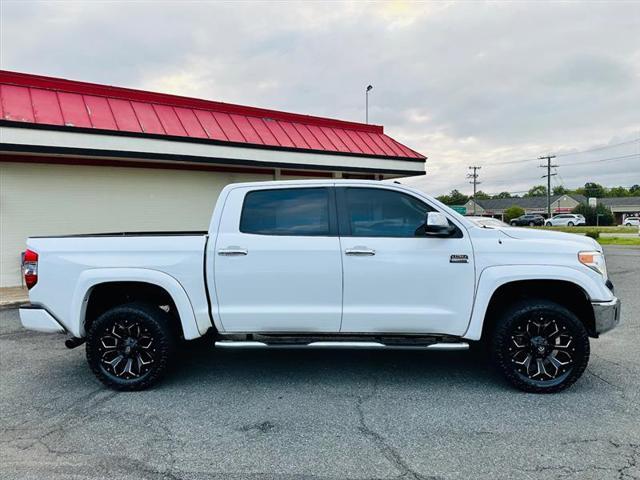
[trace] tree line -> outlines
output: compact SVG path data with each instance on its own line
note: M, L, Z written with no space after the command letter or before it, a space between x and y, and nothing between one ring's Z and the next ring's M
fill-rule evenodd
M597 198L614 197L640 196L640 184L635 184L628 188L620 186L607 188L597 183L591 182L587 182L584 186L574 189L568 189L563 186L557 186L552 188L552 195L578 194L588 198L593 197ZM448 205L463 205L474 196L464 194L455 188L448 194L436 197L442 202ZM522 197L543 197L547 195L547 187L544 185L535 185L528 190ZM476 199L480 200L485 199L519 198L507 192L501 192L495 195L490 195L480 190L476 194Z

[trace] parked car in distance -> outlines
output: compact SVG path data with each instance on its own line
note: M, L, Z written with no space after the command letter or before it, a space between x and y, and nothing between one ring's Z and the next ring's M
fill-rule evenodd
M640 226L640 217L636 216L629 216L624 219L623 225L626 226Z
M464 217L470 220L478 225L482 227L495 227L493 228L509 227L508 224L498 219L492 217L472 216L468 216Z
M23 270L31 304L19 308L22 326L38 331L67 334L66 347L73 348L85 343L88 365L102 383L115 390L141 390L157 383L174 360L178 344L204 336L215 348L402 348L436 350L463 350L484 341L497 367L515 387L531 392L558 392L575 382L584 372L589 361L590 341L619 324L620 306L608 277L602 247L592 238L560 232L513 228L482 228L428 195L402 185L344 179L334 180L257 182L227 185L219 195L207 232L116 233L28 238ZM55 376L60 365L51 365L50 374ZM211 374L224 374L221 368Z
M513 219L509 222L511 226L543 226L545 221L544 216L537 214L526 214L519 217Z
M558 214L549 219L545 220L545 226L566 226L570 227L575 226L586 225L586 221L584 216L579 214Z

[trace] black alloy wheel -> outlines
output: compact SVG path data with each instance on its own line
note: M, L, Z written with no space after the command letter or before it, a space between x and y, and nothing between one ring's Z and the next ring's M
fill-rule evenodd
M113 308L101 315L91 326L87 335L86 353L88 362L97 378L111 388L118 390L141 390L149 387L158 381L164 374L175 349L175 338L169 327L170 318L167 313L155 306L138 303L133 303Z
M568 227L573 227L574 225L575 224L571 221L570 220L567 224Z
M492 349L495 362L507 379L516 387L527 392L544 393L557 392L571 385L582 375L588 363L590 350L588 334L582 322L571 312L562 306L546 300L519 302L508 310L499 321L494 332Z
M108 374L113 375L121 379L130 379L141 378L147 375L151 370L155 361L155 355L156 351L153 338L146 327L142 327L137 320L124 319L116 322L111 326L104 329L100 338L98 348L101 358L101 366Z

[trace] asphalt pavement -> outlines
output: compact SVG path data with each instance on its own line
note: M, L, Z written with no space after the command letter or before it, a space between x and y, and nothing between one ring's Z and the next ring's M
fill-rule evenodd
M592 357L586 374L569 390L555 395L526 394L512 389L480 357L468 352L347 351L216 351L203 344L190 345L162 384L147 392L117 393L102 387L86 366L83 348L66 350L62 336L22 331L16 310L0 310L0 479L274 479L504 479L640 479L640 315L640 249L606 246L609 271L623 305L621 327L592 342Z

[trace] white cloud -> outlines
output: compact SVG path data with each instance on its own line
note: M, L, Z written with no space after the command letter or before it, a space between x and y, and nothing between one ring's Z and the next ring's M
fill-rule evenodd
M0 4L0 64L2 68L133 87L360 121L364 120L364 87L371 82L370 117L373 123L384 124L386 132L429 157L427 183L436 195L454 188L470 189L464 178L469 164L482 165L483 191L521 190L541 181L537 161L498 165L503 162L536 157L547 152L575 151L640 137L640 2L495 2L234 2L36 2L3 0ZM563 159L560 178L570 187L589 181L627 185L640 182L640 157L570 167L571 163L639 152L636 143Z

